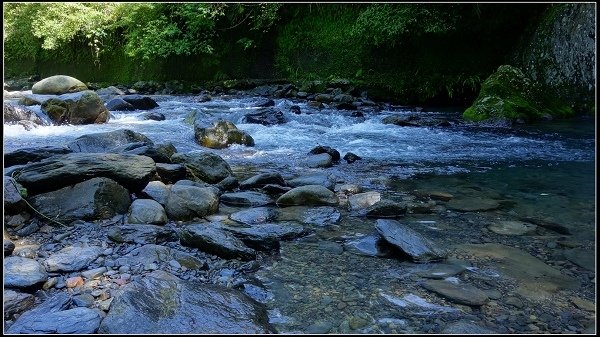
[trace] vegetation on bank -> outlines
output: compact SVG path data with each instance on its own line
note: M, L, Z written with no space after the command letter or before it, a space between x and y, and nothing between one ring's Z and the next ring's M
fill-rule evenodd
M5 75L10 76L37 74L47 76L62 73L93 82L132 83L139 80L154 80L217 81L254 78L284 78L301 84L316 80L329 81L342 78L367 89L371 98L388 100L410 104L469 104L475 100L482 82L502 64L506 64L526 28L537 20L548 4L418 4L386 3L320 4L146 3L6 3L4 7Z

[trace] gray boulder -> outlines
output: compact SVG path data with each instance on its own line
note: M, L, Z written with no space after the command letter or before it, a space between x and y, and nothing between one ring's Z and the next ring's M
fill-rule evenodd
M289 222L280 222L276 223L267 223L242 226L234 226L226 225L221 228L232 233L243 242L247 246L257 250L269 250L278 249L280 245L279 242L282 240L290 240L301 236L307 233L304 228L304 227L298 224Z
M33 85L31 89L33 94L38 94L61 95L61 94L78 92L88 90L87 86L84 83L77 79L69 76L63 75L55 75L41 80Z
M50 157L36 163L25 165L14 174L14 179L32 193L38 193L56 190L63 187L79 183L95 177L103 177L112 179L131 191L141 191L155 174L155 163L150 157L122 154L100 153L72 153Z
M445 259L448 253L445 249L441 248L439 244L435 243L416 230L394 220L390 220L378 219L375 228L387 242L399 248L408 255L416 262L424 262L437 261Z
M338 198L332 191L320 185L307 185L294 188L281 196L276 202L278 206L283 206L304 205L308 206L331 205L338 205Z
M330 167L334 164L332 162L332 158L329 154L325 153L321 153L323 154L311 155L309 156L303 160L304 164L311 168L317 168L324 167L322 168Z
M240 130L231 122L223 120L220 120L213 123L213 127L208 128L202 127L196 123L194 127L195 135L195 139L198 144L205 147L217 149L227 148L230 144L239 144L247 146L254 146L254 140L247 132Z
M394 218L402 216L406 214L407 209L407 205L404 203L399 203L391 200L383 199L379 201L366 208L364 211L367 217L378 218Z
M257 112L253 113L246 114L243 118L243 123L259 124L267 126L272 125L282 124L287 122L287 121L283 113L277 108L271 107L257 109Z
M333 161L337 161L336 162L340 160L340 152L328 146L326 146L318 145L318 146L314 148L309 151L309 154L314 155L316 155L326 153L330 155Z
M219 197L215 188L209 187L200 187L185 185L173 185L170 190L165 206L166 213L170 219L177 220L190 220L196 217L203 217L217 212L219 204Z
M47 100L41 105L41 109L49 116L51 120L58 124L75 124L73 125L100 123L106 123L110 116L109 112L98 95L93 91L88 90L80 92L65 94Z
M110 87L103 88L96 90L96 93L99 95L125 95L125 93L120 89L114 86L108 86Z
M80 219L87 220L107 219L119 214L124 214L128 209L131 203L129 191L110 178L92 178L92 179L54 191L36 195L30 199L30 203L40 212L45 215L60 221L66 222Z
M35 260L16 256L11 256L4 259L3 267L4 279L4 287L24 288L36 285L45 282L48 278L47 272L43 266Z
M188 174L195 178L194 180L200 180L212 184L217 183L229 176L233 175L230 167L227 162L217 155L212 153L206 152L193 151L188 153L176 153L171 158L171 162L181 164L185 166L188 172Z
M175 241L178 240L178 235L174 230L161 226L142 224L125 224L127 225L114 226L110 228L107 234L108 238L115 242L122 243L151 244L159 244L165 242Z
M147 185L142 191L144 195L156 201L160 204L164 206L166 205L170 191L170 186L165 185L162 181L150 181Z
M47 271L54 272L61 271L63 272L78 271L86 268L103 253L103 248L95 246L85 247L68 246L58 252L53 254L44 261Z
M121 97L123 100L130 104L137 109L142 110L149 110L159 106L152 98L135 94L133 95L126 95Z
M188 225L180 232L180 240L182 245L194 247L206 252L228 259L238 258L244 260L252 260L256 255L255 251L249 248L240 240L228 232L224 231L219 225L213 224L195 224Z
M488 297L485 292L469 284L461 283L457 284L449 282L445 280L434 280L433 279L424 281L421 285L428 290L436 293L448 299L453 302L473 306L480 306L484 304L488 301Z
M365 209L380 201L381 199L381 193L374 191L370 191L372 192L367 192L355 194L348 197L348 202L351 210L358 210Z
M127 218L127 222L133 224L143 224L160 225L164 224L168 221L167 216L165 210L161 204L154 200L150 199L135 199L130 207Z
M271 332L265 309L257 304L239 291L215 285L207 284L196 281L185 281L163 271L156 271L138 281L130 283L122 288L122 293L115 298L107 315L103 321L98 332L107 334L264 334Z
M135 145L137 147L154 144L148 137L140 133L126 129L121 129L113 131L107 132L102 132L80 136L66 145L73 152L98 153L113 153L120 152L127 149L130 146Z
M121 98L114 98L109 101L105 104L106 108L110 111L132 111L137 109L131 104L127 102Z

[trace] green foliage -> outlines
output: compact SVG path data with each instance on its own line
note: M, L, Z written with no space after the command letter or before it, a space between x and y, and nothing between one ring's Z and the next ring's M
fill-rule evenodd
M425 33L444 34L456 29L456 22L459 17L455 5L439 4L412 4L373 4L360 13L352 30L352 36L368 44L375 46L388 45L393 46L398 43L409 37L414 39Z

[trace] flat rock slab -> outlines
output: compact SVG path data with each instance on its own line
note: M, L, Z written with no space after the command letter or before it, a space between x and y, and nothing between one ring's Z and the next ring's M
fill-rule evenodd
M14 174L15 180L27 188L29 192L33 194L51 191L75 184L97 177L104 177L112 179L131 191L140 191L146 186L155 172L155 161L145 156L105 153L71 153L51 157L38 162L26 165L20 169Z
M344 247L349 251L361 255L377 257L383 257L390 256L392 252L388 243L379 234L375 233L376 234L367 235L363 237L345 242Z
M155 244L172 241L178 241L178 235L174 230L162 226L142 224L125 224L127 225L115 226L110 228L107 234L108 238L115 242L122 243L151 244Z
M488 299L487 294L481 290L471 285L462 283L458 284L453 283L443 280L426 280L420 285L428 290L436 293L456 303L474 306L480 306L486 303Z
M498 221L488 227L489 230L495 233L505 235L524 235L534 233L537 227L536 225L524 222L506 220L508 221Z
M570 261L575 264L581 267L591 271L595 271L595 254L593 250L581 249L580 247L575 249L571 249L564 252L565 257Z
M536 300L546 300L554 293L561 289L576 289L580 286L578 280L564 275L558 270L547 265L542 261L519 249L499 244L493 244L470 244L458 245L457 249L481 258L491 258L493 261L493 267L503 274L515 279L518 283L517 293L529 299Z
M494 200L490 199L475 197L470 198L453 198L446 204L447 208L458 211L463 212L468 212L487 211L497 209L500 207L500 203Z
M239 223L251 225L271 222L272 220L276 219L278 215L278 211L276 209L265 207L255 207L230 214L229 218Z
M91 334L96 332L102 320L102 316L98 310L81 307L65 310L71 304L71 299L66 293L58 293L35 308L22 314L7 331L10 334L22 333L35 334Z
M226 194L221 195L220 200L225 204L235 206L247 206L256 207L268 205L274 203L274 200L267 195L262 193L246 191L247 192L224 193Z
M99 333L110 334L262 334L271 332L268 322L266 310L254 302L237 290L195 281L183 281L168 273L161 271L156 271L138 281L134 282L122 287L122 293L115 298L106 317L100 326Z
M406 225L394 220L378 219L375 228L383 237L389 243L399 248L417 262L424 262L437 261L445 259L448 252L437 244L424 237L424 235Z
M152 244L148 244L133 250L124 256L117 259L116 262L119 266L130 265L139 265L137 264L146 265L152 263L168 263L172 260L177 261L180 265L190 269L201 269L205 267L205 263L199 259L185 252L159 245Z
M27 164L31 162L36 162L50 157L55 155L62 154L66 154L72 152L72 150L66 147L46 146L47 147L31 148L26 148L18 149L14 151L4 154L4 166L9 167L14 165L18 165Z
M208 253L210 253L226 259L239 258L243 260L250 260L255 257L256 252L248 247L239 239L232 234L226 231L218 224L192 224L186 226L180 233L181 244L187 246L197 248Z
M35 260L16 256L11 256L4 259L3 265L4 281L4 287L10 287L23 288L28 287L45 282L48 278L47 272L43 266Z
M65 272L74 271L78 271L86 268L103 253L103 249L100 247L81 247L69 246L50 256L44 263L48 271L53 272L61 271Z
M7 320L11 319L14 315L22 312L31 308L34 304L34 296L30 294L24 293L19 292L8 289L4 289L3 293L3 297L4 319Z
M72 152L95 153L117 153L122 151L125 149L131 149L134 147L149 146L155 144L152 140L143 134L127 129L121 129L107 132L101 132L83 135L68 143L67 146Z

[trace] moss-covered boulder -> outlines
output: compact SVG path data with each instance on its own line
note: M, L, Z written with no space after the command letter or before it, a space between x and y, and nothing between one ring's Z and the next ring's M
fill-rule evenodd
M232 144L239 144L247 146L254 146L254 140L249 134L239 129L231 122L223 120L220 120L215 122L212 128L205 128L197 124L195 126L195 138L197 143L205 147L217 149L225 148Z
M480 121L492 118L503 118L528 122L548 117L567 117L573 115L573 111L571 107L552 98L544 95L538 84L526 77L520 69L509 65L501 65L496 72L486 79L482 85L479 95L471 107L465 110L463 114L463 119L474 121Z

